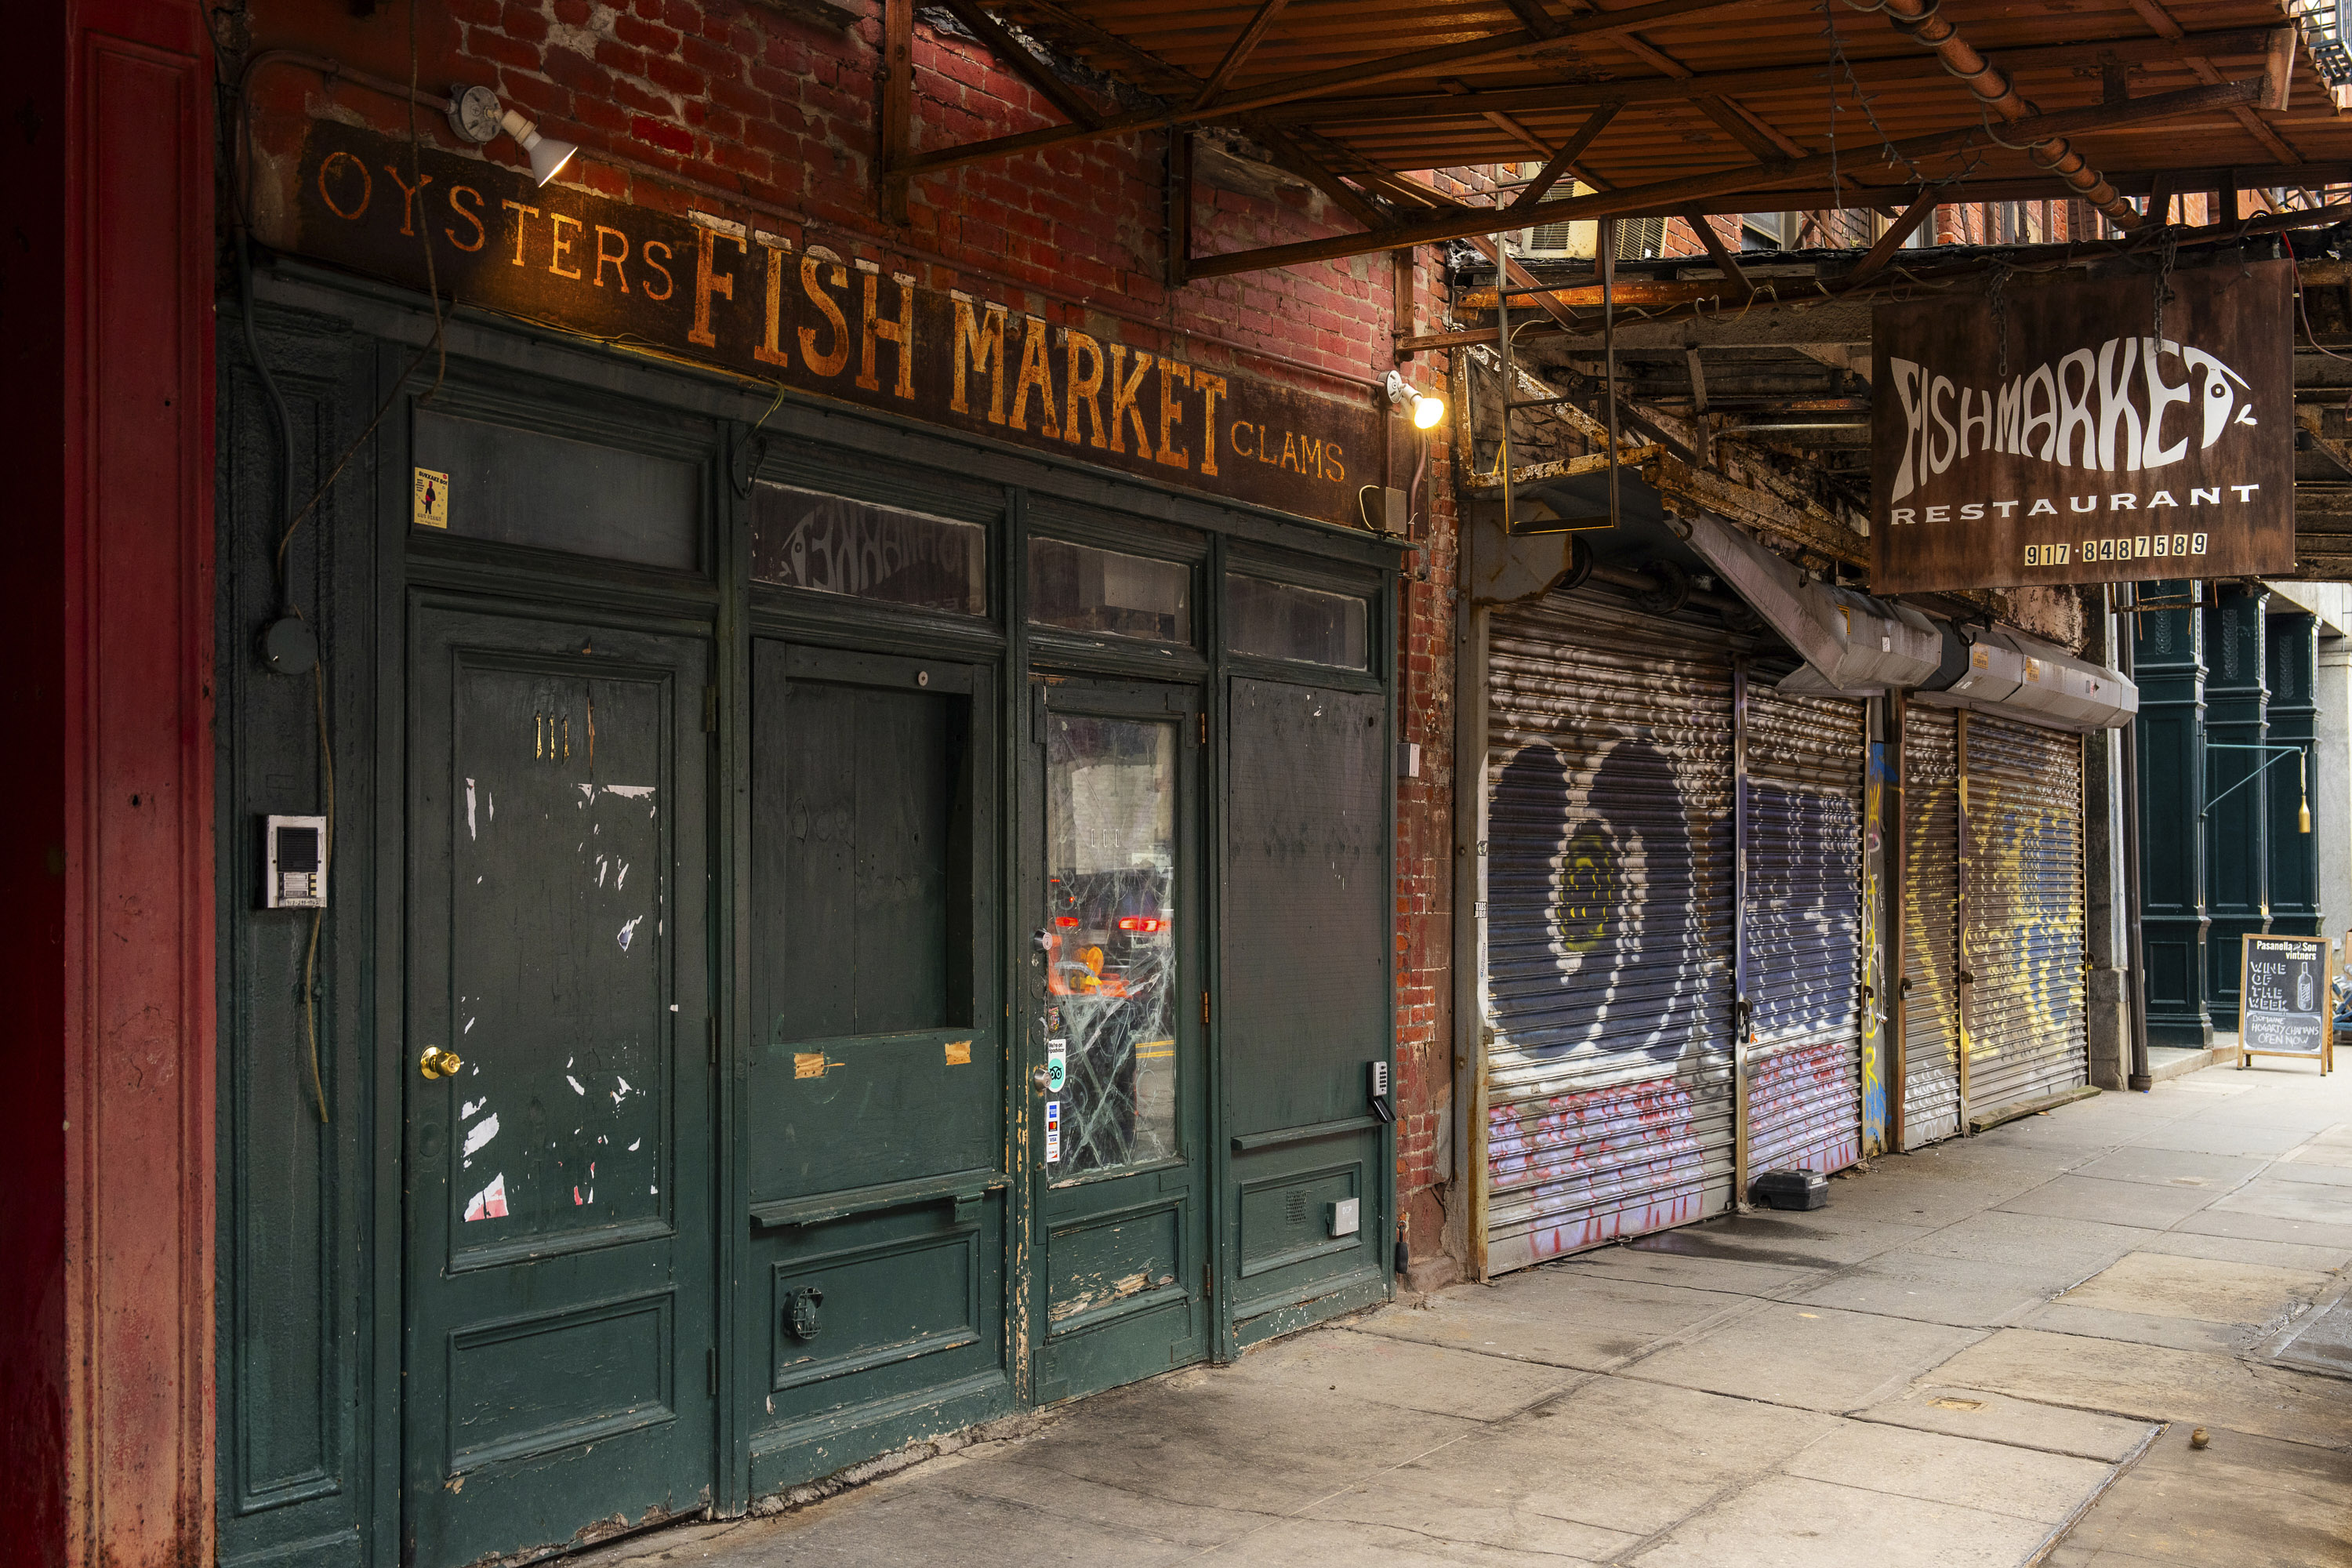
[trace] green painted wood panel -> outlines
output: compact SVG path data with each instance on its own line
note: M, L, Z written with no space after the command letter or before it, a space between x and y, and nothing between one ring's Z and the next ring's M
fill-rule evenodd
M2202 733L2206 699L2205 622L2200 610L2181 606L2137 614L2134 650L2141 705L2131 732L2139 752L2143 926L2147 1025L2151 1040L2160 1044L2199 1046L2210 1043L2213 1024L2207 1007L2207 914L2204 886L2205 837L2198 827L2206 797ZM2141 592L2147 601L2186 605L2192 585L2185 580L2147 584Z
M2267 594L2229 588L2202 612L2209 651L2202 773L2210 804L2203 826L2206 908L2210 918L2206 951L2207 1002L2217 1030L2236 1029L2242 937L2268 930L2269 807L2261 780L2222 795L2252 775L2267 758L2260 751L2217 749L2259 747L2268 741L2265 632Z
M2266 777L2270 931L2284 934L2323 935L2319 900L2318 833L2302 828L2306 784L2315 816L2325 795L2317 788L2315 742L2317 711L2315 691L2317 671L2316 621L2310 614L2296 613L2267 616L2269 744L2300 748L2304 769L2292 755L2274 762Z
M409 715L408 1038L404 1053L441 1047L463 1060L454 1074L428 1078L405 1057L406 1254L404 1540L417 1568L559 1547L619 1516L634 1523L701 1510L712 1495L714 1323L705 738L699 720L709 666L705 644L600 626L497 618L426 606L414 617Z

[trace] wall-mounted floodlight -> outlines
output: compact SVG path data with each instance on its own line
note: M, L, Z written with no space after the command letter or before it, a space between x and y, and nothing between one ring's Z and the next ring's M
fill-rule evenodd
M1392 404L1410 406L1412 423L1417 429L1429 430L1440 424L1445 416L1446 407L1443 398L1421 393L1408 384L1397 371L1389 372L1386 383L1386 391Z
M457 89L450 100L449 118L454 131L461 137L480 146L493 141L501 131L513 137L529 157L535 182L543 186L566 166L579 150L571 142L541 135L534 123L515 110L502 109L495 93L486 87L475 86Z

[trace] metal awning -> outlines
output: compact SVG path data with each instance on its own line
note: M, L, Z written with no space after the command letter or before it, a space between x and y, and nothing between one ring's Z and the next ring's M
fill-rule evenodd
M1888 0L1870 9L1810 0L1655 0L1601 7L1586 0L1265 0L1183 5L1150 0L947 0L946 10L1036 88L1058 119L978 142L959 142L904 89L886 106L885 187L995 158L1150 130L1223 125L1249 135L1360 226L1357 233L1183 259L1188 276L1224 273L1586 217L1875 206L1890 213L1951 201L2083 199L2127 226L2142 221L2120 197L2214 188L2318 187L2352 179L2352 121L2340 121L2313 45L2273 0L2102 0L2018 5L1990 0ZM1413 176L1416 172L1496 164L1541 165L1524 185L1468 198ZM885 48L894 53L911 29L914 0L885 0ZM1100 76L1084 86L1050 57L1077 61Z

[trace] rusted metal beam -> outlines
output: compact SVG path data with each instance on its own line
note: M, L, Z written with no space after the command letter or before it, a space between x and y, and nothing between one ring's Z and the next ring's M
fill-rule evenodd
M885 221L903 226L908 221L907 165L911 146L913 70L911 53L914 0L884 0L878 68L881 77L877 90L878 151L876 166L877 208Z
M1737 324L1748 320L1751 311L1800 306L1797 317L1765 335L1746 332L1738 341L1748 346L1773 344L1794 347L1867 338L1867 317L1858 315L1845 337L1820 326L1817 319L1824 310L1855 311L1872 293L1890 285L1871 277L1855 283L1851 273L1838 279L1790 280L1805 288L1780 305L1750 305L1707 294L1646 312L1641 326L1645 330L1680 321ZM2352 205L2339 205L2214 226L2179 226L2168 231L2152 227L2126 241L2007 247L1997 257L1920 269L1916 278L1922 283L1948 283L1990 273L1994 267L2085 259L2127 247L2137 250L2170 237L2184 249L2237 242L2251 234L2304 227L2324 228L2352 218ZM1491 344L1497 341L1495 326L1398 337L1395 347L1400 353ZM1547 308L1597 300L1598 285L1574 284L1547 291ZM1592 337L1600 329L1596 318L1572 314L1573 327L1529 329L1525 335ZM1706 285L1661 280L1653 288L1705 289ZM1614 285L1623 304L1625 292L1642 285L1622 282ZM1473 309L1482 294L1474 291L1459 303ZM2332 334L2322 342L2335 346Z
M1372 244L1361 237L1339 237L1196 258L1195 277L1216 276L1335 258L1396 245L1434 243L1534 224L1658 211L1677 212L1693 203L1737 191L1769 194L1777 186L1833 174L1832 154L1820 155L1543 203L1503 224L1496 210L1486 208L1402 226ZM2084 132L2178 119L2252 100L2262 89L2258 79L2150 96L2120 108L2100 105L2036 116L2012 124L2012 128L2036 144ZM1892 155L1906 162L1944 156L1983 144L1985 133L1979 127L1910 138L1893 145Z
M2200 79L2210 84L2221 79L2220 71L2211 64L2210 54L2252 53L2259 46L2248 43L2235 48L2202 48L2203 41L2212 35L2190 35L2158 0L2126 0L2132 7L2159 37L2189 47L2182 59ZM2281 163L2293 163L2303 162L2301 153L2258 117L2251 106L2239 106L2231 111L2242 126Z
M1442 68L1513 57L1530 61L1572 47L1587 39L1622 33L1633 28L1759 5L1762 0L1649 0L1648 4L1572 18L1552 37L1541 40L1524 28L1432 49L1411 51L1350 66L1265 82L1213 105L1171 110L1144 110L1105 120L1099 127L1051 127L925 153L908 160L908 173L938 172L1101 135L1234 118L1276 105L1318 97L1334 89L1362 87Z
M1552 154L1533 180L1505 210L1516 215L1537 205L1559 179L1570 172L1575 164L1620 112L1623 105L1610 102L1598 108L1576 132Z
M1072 122L1093 130L1102 124L1101 112L1071 85L1061 79L1024 45L1000 21L973 0L940 0L947 9L1003 62L1049 100Z
M1714 226L1708 215L1694 209L1681 215L1693 228L1710 257L1721 270L1726 283L1744 294L1753 291L1746 274Z
M1845 279L1849 286L1865 281L1884 268L1923 222L1930 218L1939 204L1937 188L1930 187L1919 194L1874 244Z
M1287 5L1289 0L1264 0L1257 12L1238 35L1192 101L1192 109L1200 110L1209 107L1252 54Z
M1939 0L1880 0L1880 7L1890 22L1923 47L1933 49L1948 70L1965 84L1989 113L2015 126L2035 120L2035 110L2017 91L2011 77L1979 52L1941 13ZM2063 134L2037 135L2027 156L2066 183L2075 196L2099 210L2119 227L2130 231L2147 221L2075 151ZM2121 105L2109 112L2123 112Z
M1278 166L1307 181L1370 232L1393 226L1395 219L1377 207L1366 196L1346 184L1309 149L1277 127L1252 127L1252 133L1265 146Z
M1822 80L1822 67L1814 65L1764 70L1561 83L1454 92L1421 92L1315 99L1265 110L1267 120L1332 124L1409 120L1425 117L1458 118L1492 110L1507 112L1592 107L1603 104L1692 103L1708 96L1755 96L1818 90ZM2064 45L1992 51L1989 57L2012 75L2045 70L2073 72L2088 55L2113 55L2119 63L2189 63L2203 55L2248 55L2262 52L2267 29L2243 28L2164 38L2092 39ZM1937 60L1915 53L1848 61L1859 80L1867 85L1908 81L1941 81L1947 74Z

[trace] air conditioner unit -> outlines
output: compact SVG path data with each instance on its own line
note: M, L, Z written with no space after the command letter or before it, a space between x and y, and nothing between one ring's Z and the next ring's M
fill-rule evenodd
M1597 225L1591 221L1573 221L1536 226L1517 232L1511 237L1510 249L1518 258L1531 259L1591 258L1595 252Z

